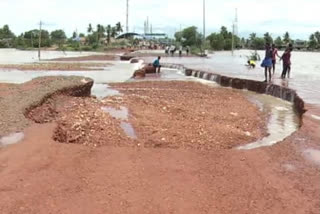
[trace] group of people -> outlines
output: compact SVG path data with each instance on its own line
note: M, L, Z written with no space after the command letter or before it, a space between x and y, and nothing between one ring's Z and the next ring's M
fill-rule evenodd
M171 56L175 56L174 55L177 50L176 46L172 45L170 46L166 46L165 51L166 54L171 54ZM179 56L182 56L183 48L181 45L179 48ZM186 47L185 50L186 50L186 54L189 55L189 51L190 51L189 47Z
M290 43L281 57L278 53L277 47L276 49L275 44L271 44L273 45L271 47L269 43L266 43L265 50L266 50L265 55L265 57L261 65L261 66L265 68L265 82L267 82L268 80L268 73L269 75L269 81L272 81L271 80L271 70L273 70L273 74L274 76L277 57L280 58L280 62L282 59L283 64L283 68L281 76L282 79L285 79L287 75L290 77L291 65L291 53L293 49L292 43L291 45Z

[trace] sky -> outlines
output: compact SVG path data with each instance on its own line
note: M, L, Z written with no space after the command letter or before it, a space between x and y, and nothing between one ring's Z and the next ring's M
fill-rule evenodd
M221 26L225 26L231 31L232 22L235 18L235 10L237 7L238 13L238 31L240 36L247 37L250 33L254 32L261 36L266 32L270 32L273 37L281 36L288 30L292 38L297 39L308 39L310 34L320 30L320 0L270 0L266 1L250 0L206 0L206 35L218 31ZM126 0L10 0L0 0L0 27L7 23L14 33L18 34L31 29L38 28L38 24L41 19L45 23L44 28L50 31L57 29L64 29L69 36L75 31L86 33L89 22L94 26L101 24L106 25L111 24L113 25L120 21L125 27L126 13ZM203 19L202 0L129 0L129 29L138 33L142 33L144 22L148 16L149 20L153 27L153 32L163 32L171 36L177 31L183 28L193 25L198 27L202 33Z

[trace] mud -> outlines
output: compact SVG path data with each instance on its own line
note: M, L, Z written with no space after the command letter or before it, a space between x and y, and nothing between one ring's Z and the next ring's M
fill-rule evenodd
M215 149L229 149L235 146L254 141L264 136L265 120L265 116L241 94L220 88L212 88L199 83L191 82L181 82L173 81L171 82L145 82L110 84L124 95L123 101L119 104L123 106L128 106L132 116L131 122L136 130L140 143L146 147L165 148L185 148L210 150ZM248 137L247 132L253 133Z
M259 139L265 135L265 116L240 93L222 88L210 88L197 83L181 82L144 82L112 84L113 90L116 89L123 94L97 99L89 97L92 80L75 77L53 77L51 78L39 78L23 85L0 84L0 106L1 110L0 129L11 127L11 132L0 140L15 140L23 135L11 135L16 129L23 130L20 121L26 120L28 124L20 143L0 149L0 213L193 213L219 213L223 214L236 213L250 214L263 213L267 214L282 213L318 213L320 207L319 198L320 192L318 155L319 151L319 121L312 116L320 113L303 104L303 109L310 109L307 113L302 115L303 123L300 130L274 146L245 151L234 149L238 146ZM119 117L104 111L103 108L114 109L123 116ZM198 77L215 79L204 72L196 72ZM241 80L237 80L232 85L241 85ZM278 88L274 87L275 94L280 94ZM253 81L249 88L256 87ZM122 110L127 107L127 116ZM30 119L22 118L24 113ZM264 89L259 87L257 91Z
M7 88L5 83L1 85L6 89L0 91L0 136L5 136L12 133L21 131L32 123L30 120L26 118L31 110L40 105L50 97L55 94L68 94L74 96L89 96L91 92L90 91L93 84L93 80L81 77L71 76L69 77L46 77L38 78L20 85L9 84Z
M320 173L316 163L311 168L309 160L303 157L309 153L302 152L313 146L314 138L307 139L299 131L282 143L269 147L247 151L233 150L232 146L242 144L246 141L258 138L263 134L264 115L240 93L222 88L210 88L197 83L181 82L138 82L132 83L113 84L112 87L120 91L123 96L112 96L100 100L90 97L71 97L67 94L52 96L30 112L29 117L41 123L32 125L24 130L25 136L21 143L0 149L0 213L7 213L175 213L244 213L248 214L263 213L267 214L282 213L317 213L320 207L319 200L320 186L318 180ZM102 107L107 107L123 111L125 105L128 110L128 115L118 117L103 111ZM135 132L137 139L131 138L122 129L120 124L124 121L130 123ZM17 86L12 85L3 93L12 94ZM317 129L305 130L303 125L301 130L313 132ZM53 139L64 141L59 143ZM251 136L246 135L250 130Z
M54 139L59 142L80 144L98 147L103 145L124 146L134 146L141 145L145 147L167 148L204 149L208 150L220 148L229 149L235 146L254 141L262 137L264 133L264 115L244 97L238 93L227 90L208 87L199 83L175 82L141 82L137 83L122 83L110 85L115 89L119 90L123 95L119 97L115 96L99 100L92 98L74 98L60 95L52 97L42 104L29 112L27 116L34 121L40 123L56 122L58 124L54 134ZM133 143L131 139L139 139ZM234 110L233 105L239 106ZM250 136L245 133L251 132ZM201 105L197 104L201 101Z

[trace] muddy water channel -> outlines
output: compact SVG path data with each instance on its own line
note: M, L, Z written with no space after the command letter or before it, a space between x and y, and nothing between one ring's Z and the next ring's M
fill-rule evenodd
M19 71L15 70L9 71L0 70L0 83L22 83L30 80L36 77L42 76L73 75L89 77L93 79L95 83L92 89L92 94L101 99L108 97L108 96L121 95L118 91L111 88L106 83L114 82L139 81L130 79L134 70L138 68L142 64L131 64L127 62L113 62L113 65L107 68L103 71ZM291 103L266 95L262 95L246 91L243 91L244 95L248 97L248 99L259 107L265 114L269 115L268 128L268 136L256 142L253 142L238 149L252 149L266 146L270 146L282 140L297 130L299 126L299 120L295 114ZM173 80L188 81L197 81L212 87L220 87L216 83L209 81L197 79L193 77L186 77L182 71L174 69L167 69L165 67L160 75L150 75L140 81L150 80L151 81L169 81ZM116 117L124 115L125 118L119 118L121 121L121 126L127 135L135 139L136 135L135 131L129 122L127 116L128 112L124 106L123 109L118 110L114 109L104 109L106 112ZM252 133L246 133L249 135Z

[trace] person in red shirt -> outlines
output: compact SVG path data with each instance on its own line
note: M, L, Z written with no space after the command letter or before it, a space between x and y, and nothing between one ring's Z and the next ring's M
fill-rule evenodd
M286 78L287 71L289 73L291 69L291 53L293 49L292 44L288 44L290 45L286 48L286 50L282 56L280 60L283 60L283 70L281 76L282 79Z
M277 55L280 59L280 55L278 54L278 50L275 45L276 44L272 44L272 58L273 72L273 76L275 73L275 69L276 61L276 57Z

